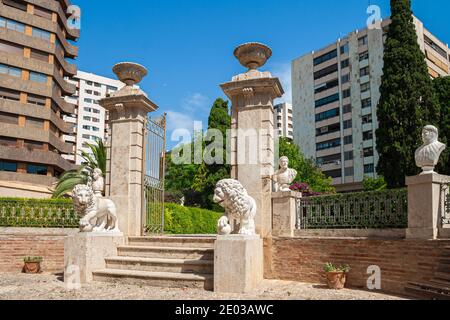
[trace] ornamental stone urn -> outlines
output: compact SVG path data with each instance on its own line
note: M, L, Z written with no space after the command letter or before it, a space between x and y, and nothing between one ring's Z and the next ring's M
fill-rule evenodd
M251 42L240 45L236 48L234 52L235 57L237 58L242 65L250 70L255 70L263 66L272 55L272 50L267 46L263 44L256 42Z
M116 75L120 81L124 82L128 86L132 86L140 82L148 73L147 69L143 66L139 64L135 63L127 62L117 63L113 68L113 71Z

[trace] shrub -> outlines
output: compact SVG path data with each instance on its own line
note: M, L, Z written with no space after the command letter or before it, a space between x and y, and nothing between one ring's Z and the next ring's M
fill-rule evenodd
M340 266L336 266L329 262L325 264L323 268L325 272L329 273L330 272L340 272L347 273L350 271L350 267L347 265Z
M165 224L164 231L169 234L215 234L217 222L223 213L204 209L189 207L185 207L171 203L165 203L165 212L164 216L165 220Z

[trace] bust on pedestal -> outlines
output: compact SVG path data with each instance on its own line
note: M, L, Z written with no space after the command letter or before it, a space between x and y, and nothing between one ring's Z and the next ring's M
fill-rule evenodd
M274 182L274 192L291 192L290 187L297 176L298 172L294 169L289 168L289 161L288 157L284 156L279 159L279 163L280 169L273 175L272 179Z

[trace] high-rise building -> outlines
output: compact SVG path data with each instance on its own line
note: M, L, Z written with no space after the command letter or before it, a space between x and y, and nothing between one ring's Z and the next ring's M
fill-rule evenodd
M376 168L379 157L376 150L375 131L378 125L376 108L380 97L379 89L382 78L384 45L390 20L383 20L380 28L355 31L322 49L294 60L292 64L294 142L298 144L307 157L314 159L325 174L333 178L333 183L339 191L361 190L364 176L376 177ZM418 19L414 18L420 47L425 54L430 76L435 77L449 75L449 47L431 34Z
M91 152L86 144L94 144L98 140L105 140L107 127L107 115L105 109L99 105L98 100L104 98L109 94L122 88L124 84L118 80L111 79L90 73L79 71L76 75L70 78L69 82L73 83L77 88L77 92L72 96L67 96L66 99L69 103L77 105L76 115L72 116L66 116L66 121L72 123L76 126L75 134L65 136L65 140L76 144L76 154L64 155L66 159L73 161L78 165L82 164L83 160L80 155L80 151Z
M285 137L293 139L293 112L292 105L288 103L281 103L274 106L274 114L275 120L274 118L275 127L280 137Z
M61 154L74 154L76 145L64 141L63 135L73 133L73 125L64 121L64 116L74 114L76 106L64 100L64 96L75 94L76 86L69 83L64 78L76 75L77 67L67 60L77 58L78 49L73 43L79 36L79 30L69 28L67 9L70 4L69 0L49 1L21 0L0 0L0 179L0 195L11 195L2 191L16 188L15 196L38 196L42 190L48 192L47 187L54 183L62 172L74 168L74 164L63 158ZM3 187L6 183L11 188Z

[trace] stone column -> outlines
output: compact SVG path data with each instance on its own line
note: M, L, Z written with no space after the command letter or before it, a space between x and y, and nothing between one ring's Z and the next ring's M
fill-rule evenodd
M273 78L269 72L261 72L256 69L263 66L272 53L270 48L258 43L247 43L236 48L234 54L243 66L248 68L248 72L233 77L232 81L221 85L222 89L232 103L232 113L230 154L232 169L232 178L240 181L257 203L256 232L264 238L270 235L272 227L271 215L272 217L271 198L272 182L266 177L273 174L274 166L274 119L273 100L282 96L284 91L278 78Z
M407 238L416 239L437 239L441 225L441 219L444 207L445 196L441 190L441 184L449 181L450 177L434 173L408 177L406 179L406 183L408 187L408 228L406 234Z
M158 108L147 96L144 92L135 86L147 74L147 70L141 65L130 63L120 63L113 67L114 72L126 86L120 90L101 100L99 104L109 112L109 123L110 127L107 148L106 196L115 202L117 208L119 223L119 227L125 236L141 236L143 232L143 196L145 149L145 130L147 115Z
M273 224L272 236L293 237L295 232L296 226L296 201L302 197L302 193L291 191L286 192L276 192L272 194L272 205L273 217L272 226Z

